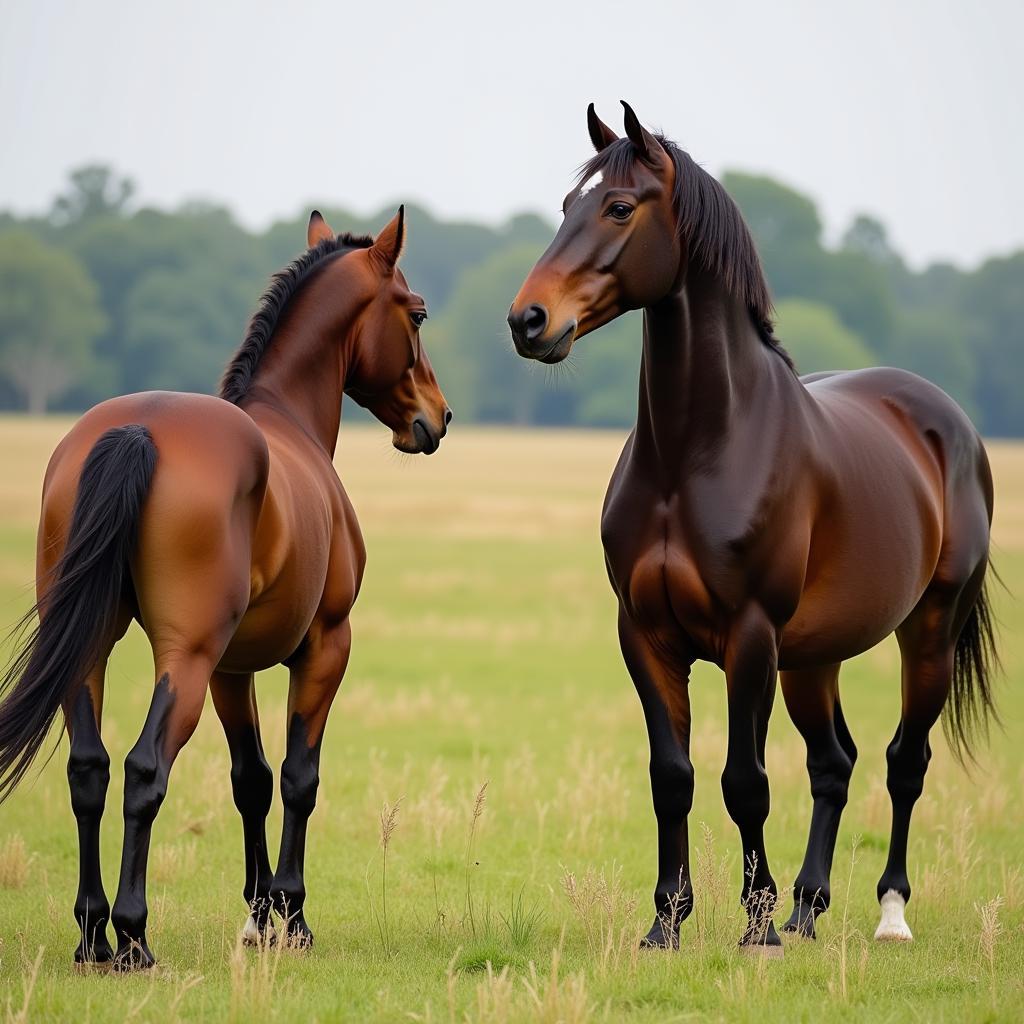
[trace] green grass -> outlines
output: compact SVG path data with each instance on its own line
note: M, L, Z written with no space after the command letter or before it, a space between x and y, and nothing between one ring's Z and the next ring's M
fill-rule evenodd
M490 1021L669 1021L686 1020L1015 1021L1024 1019L1024 727L1024 648L1021 605L998 594L1007 676L998 689L1005 723L971 777L955 766L940 735L910 839L912 945L877 946L875 886L886 856L890 808L884 784L884 751L899 718L899 658L891 641L843 668L843 703L861 753L837 846L831 911L820 920L818 942L788 945L783 962L748 961L736 949L743 922L737 833L723 807L718 779L724 758L725 697L719 672L702 666L692 684L697 792L691 823L697 905L677 953L638 953L635 939L650 922L655 852L643 719L616 645L614 603L605 579L598 535L599 501L622 440L616 435L457 430L434 459L396 459L380 430L345 429L338 461L366 533L370 567L353 620L355 653L324 740L319 803L309 828L306 913L317 940L310 954L240 949L236 940L244 921L241 826L230 797L228 755L212 708L176 764L155 830L150 874L150 941L161 966L141 977L79 976L72 969L77 848L64 771L65 741L44 770L0 809L0 984L9 1019L16 1019L40 949L26 1020ZM0 619L12 623L29 603L38 489L48 453L65 423L0 421ZM140 730L152 690L152 663L143 636L133 630L117 650L109 675L103 733L114 765L103 835L104 877L113 899L120 846L121 762ZM778 701L767 751L774 807L766 829L772 869L780 884L790 884L800 863L811 809L802 744ZM993 446L997 478L996 559L1011 592L1024 593L1024 445ZM283 757L286 676L274 670L258 681L265 742L273 765ZM387 854L387 924L383 922L381 810L401 800ZM269 824L274 843L281 822L279 801ZM471 841L476 800L488 783Z

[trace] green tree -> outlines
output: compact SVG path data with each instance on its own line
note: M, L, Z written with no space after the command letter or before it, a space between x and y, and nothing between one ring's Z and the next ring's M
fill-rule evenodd
M774 294L780 299L796 295L814 298L820 286L823 254L821 243L822 225L815 205L811 199L767 177L731 171L722 175L722 183L738 205L753 235Z
M95 358L93 344L106 323L98 305L95 287L79 262L70 254L53 247L26 233L14 231L0 236L0 370L21 396L31 414L40 414L90 368Z
M891 245L886 228L878 219L865 214L858 214L843 235L841 242L841 250L859 254L874 263L884 266L901 265L902 261L898 254Z
M116 379L106 386L121 394L153 387L214 390L221 370L212 364L225 360L239 340L270 272L278 268L271 265L264 246L236 224L227 211L216 207L192 204L174 213L143 209L128 217L95 219L74 233L70 243L97 282L110 322L98 345L98 350L116 373ZM73 396L79 405L90 404L106 394L84 389ZM185 355L191 343L199 346L195 360ZM185 343L185 333L196 335L194 342ZM304 226L298 237L304 240Z
M805 292L801 295L832 307L840 319L849 329L867 341L874 350L883 355L889 352L896 318L896 303L886 268L862 253L844 249L837 252L822 253L819 264L819 282L813 292Z
M55 199L50 212L50 219L54 224L62 226L74 226L107 216L119 216L123 214L135 190L133 182L127 178L118 176L110 167L99 163L78 168L70 172L67 190Z
M438 318L436 329L425 339L440 380L456 416L479 421L526 423L535 422L537 405L543 398L544 368L521 359L514 350L506 321L508 306L540 253L535 246L516 246L496 253L479 265L462 274L444 315Z
M793 359L800 374L829 370L858 369L873 365L876 361L873 354L860 338L840 321L834 310L822 304L800 299L791 299L779 303L776 309L777 319L776 334Z
M941 310L910 310L900 315L889 356L892 364L912 371L940 386L972 416L976 413L975 391L977 379L975 362L968 347L969 325L961 318Z
M957 302L970 324L972 353L977 369L977 403L983 430L997 436L1024 436L1024 274L1024 250L1010 256L991 259L965 278Z

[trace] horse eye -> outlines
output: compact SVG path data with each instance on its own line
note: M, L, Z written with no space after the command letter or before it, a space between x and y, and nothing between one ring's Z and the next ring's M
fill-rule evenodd
M633 212L633 207L626 203L622 202L615 202L608 208L607 215L615 219L621 221L627 220Z
M410 313L410 317L415 326L418 328L429 318L425 311L414 311Z

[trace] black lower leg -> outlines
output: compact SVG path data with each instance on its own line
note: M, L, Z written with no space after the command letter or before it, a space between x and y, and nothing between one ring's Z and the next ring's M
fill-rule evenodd
M305 898L304 875L304 855L307 824L315 805L319 779L320 742L309 747L306 725L300 715L294 714L289 725L287 751L281 774L281 790L284 807L281 844L277 867L271 886L271 893L274 909L285 919L288 941L297 945L311 945L314 937L303 916Z
M923 789L924 779L931 753L927 738L902 722L887 752L888 769L887 787L891 797L893 811L892 826L887 862L877 886L877 893L879 901L890 890L898 893L909 903L911 890L907 872L907 851L912 810Z
M110 910L101 877L99 843L101 822L109 779L109 758L101 740L90 691L84 686L72 705L69 717L71 747L67 770L72 808L76 818L79 838L79 883L74 909L80 940L74 955L77 963L108 963L114 955L105 933Z
M672 748L659 752L651 764L652 794L658 829L658 879L654 895L656 918L643 941L644 946L674 948L678 945L680 925L693 910L693 894L688 861L688 831L687 818L692 805L694 777L691 761L676 743Z
M272 872L269 859L266 835L266 819L270 809L273 792L273 775L264 755L258 732L254 727L229 738L232 761L231 777L234 802L242 818L245 862L245 879L243 893L259 935L263 935L270 921Z
M770 807L769 783L764 764L767 730L775 692L777 668L777 643L774 633L755 612L746 622L738 624L735 649L727 658L726 670L728 689L728 745L726 765L722 777L723 794L728 812L739 829L743 851L744 879L740 900L748 914L748 924L740 942L741 946L781 952L781 940L772 921L778 895L777 886L769 868L763 831Z
M146 873L152 826L166 792L170 761L165 753L164 734L174 700L166 674L157 685L152 704L139 740L127 756L125 763L124 819L125 825L121 868L118 890L111 916L118 943L114 964L119 971L149 967L156 963L145 939L148 910L146 899Z
M729 772L728 766L722 778L723 793L729 815L739 828L743 853L744 873L741 902L748 914L748 924L740 943L744 946L780 946L781 942L772 920L776 906L778 894L777 886L768 866L763 829L767 817L770 801L767 776L762 768L750 773Z
M809 737L807 766L811 782L813 808L805 858L794 884L794 910L783 929L810 938L815 938L815 919L830 906L830 873L841 816L847 802L849 782L854 764L847 750L839 740L835 728L829 723L820 736Z

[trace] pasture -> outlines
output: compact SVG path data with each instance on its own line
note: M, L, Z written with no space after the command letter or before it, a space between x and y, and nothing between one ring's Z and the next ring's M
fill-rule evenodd
M1024 610L1019 600L994 587L1006 672L997 687L1004 722L970 776L954 763L938 730L933 735L934 756L910 835L911 945L877 945L875 885L885 859L890 814L883 755L899 716L899 666L892 640L843 668L843 705L860 752L832 869L833 902L814 943L787 941L784 961L749 960L735 948L743 927L737 833L723 806L719 781L725 748L725 693L719 670L701 665L692 684L696 797L690 821L696 904L677 952L638 952L637 940L650 923L656 855L643 716L617 649L614 602L605 577L598 530L601 497L622 441L621 434L462 429L457 426L438 454L428 459L397 456L382 428L343 427L337 462L361 521L369 553L366 581L353 617L353 658L324 739L319 800L308 834L306 915L317 939L312 952L243 949L237 941L244 921L241 823L231 800L226 745L211 707L178 761L155 828L150 871L150 943L160 963L152 973L126 977L76 974L72 965L77 848L64 768L67 744L0 809L0 994L8 1020L141 1021L211 1020L517 1022L740 1020L1013 1021L1024 1019ZM12 624L30 602L38 496L46 459L68 420L0 420L0 620ZM103 871L112 897L120 854L122 761L142 726L153 684L148 646L134 627L114 654L108 680L103 732L113 765L103 832ZM773 801L766 834L774 877L788 888L800 863L811 809L803 745L777 699L766 754ZM996 480L995 562L1011 593L1024 596L1024 444L991 444ZM276 776L284 750L286 677L276 670L257 680L264 740ZM276 848L280 800L270 820L271 846ZM788 889L776 920L790 913Z

